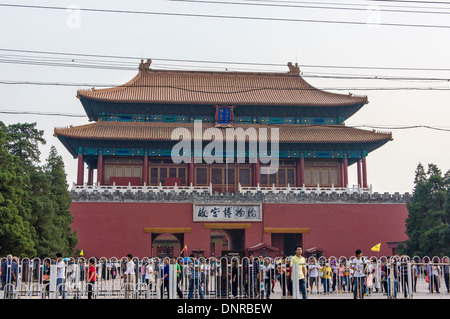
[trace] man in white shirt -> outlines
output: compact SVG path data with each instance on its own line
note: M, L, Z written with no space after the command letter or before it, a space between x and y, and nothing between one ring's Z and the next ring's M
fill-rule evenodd
M155 283L155 272L153 264L153 261L151 261L146 265L145 278L145 282L147 285L149 290L151 291L154 283Z
M318 293L319 280L318 275L319 277L319 272L320 268L315 258L313 257L312 257L308 266L309 278L309 284L311 289L311 293L313 293L314 287L316 287L316 293Z
M135 281L135 265L132 259L132 254L128 254L127 257L128 261L124 275L125 279L125 284L126 298L129 299L131 295L131 293L134 289Z
M274 268L273 264L270 263L270 259L268 257L264 258L264 263L261 267L260 269L262 274L262 278L263 278L266 297L268 299L270 298L271 288L271 281L274 277Z
M62 297L64 300L66 296L65 291L65 284L64 286L65 280L65 263L63 259L62 258L62 253L57 253L56 255L57 261L56 259L57 267L57 289L62 292Z
M351 269L355 272L353 273L354 287L354 299L357 299L359 293L360 300L361 299L363 299L365 290L364 280L367 264L362 256L362 251L358 248L355 253L356 257L351 261Z

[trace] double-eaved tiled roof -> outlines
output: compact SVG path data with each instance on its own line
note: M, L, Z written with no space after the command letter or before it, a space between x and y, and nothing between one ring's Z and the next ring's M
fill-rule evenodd
M188 104L213 105L257 105L310 106L325 106L330 107L363 104L367 103L367 96L356 96L326 92L316 88L305 81L301 76L298 68L288 64L290 71L286 73L238 72L169 71L149 69L151 61L146 63L142 62L137 75L126 84L112 88L102 89L78 90L77 97L90 100L111 102L134 103Z
M178 140L180 136L175 134L183 131L174 131L178 128L186 129L193 139L198 137L206 141L210 141L218 137L208 134L204 134L206 130L215 126L213 123L202 123L201 128L202 135L194 133L194 123L169 123L147 122L118 122L101 121L94 123L75 127L57 128L54 129L55 136L74 139L103 140L155 141L163 141ZM266 128L267 138L270 142L272 136L271 129L278 128L280 143L363 143L386 142L392 139L391 133L378 132L358 129L339 125L328 126L324 125L315 126L311 125L273 125L251 124L235 124L232 132L236 134L235 140L249 140L248 133L252 141L257 141L265 137L264 132L261 128ZM217 128L222 132L224 139L226 138L226 130Z

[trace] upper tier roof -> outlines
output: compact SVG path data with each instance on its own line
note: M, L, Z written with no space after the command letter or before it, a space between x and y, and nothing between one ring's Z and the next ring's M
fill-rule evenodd
M367 103L367 97L332 93L323 91L312 86L300 76L300 71L297 65L288 64L290 71L286 73L230 72L175 71L150 69L151 60L147 60L147 63L142 62L139 67L139 72L133 79L121 86L104 89L80 90L76 93L78 98L94 101L129 103L189 104L212 105L268 105L299 106L315 106L330 107L363 104Z
M318 126L310 125L273 125L251 124L235 124L234 128L242 128L243 130L237 130L235 140L248 140L248 136L243 133L256 133L250 137L255 141L259 140L261 128L267 128L267 139L271 141L271 128L279 128L279 143L369 143L386 142L392 140L392 134L389 132L379 132L364 130L348 127L341 125L322 125ZM114 140L137 141L168 141L172 140L172 132L177 128L184 128L191 133L192 138L197 138L194 129L194 123L168 123L146 122L114 122L100 121L95 123L73 127L59 128L55 128L54 132L55 136L67 138L89 140ZM212 136L205 137L203 135L207 129L214 128L214 124L210 123L203 123L201 127L202 136L197 137L206 141L213 140ZM225 129L221 129L223 133L224 139L226 136ZM255 129L254 131L246 130L251 128Z

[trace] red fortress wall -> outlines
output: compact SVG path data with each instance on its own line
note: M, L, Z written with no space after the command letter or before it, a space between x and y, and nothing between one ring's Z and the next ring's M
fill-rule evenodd
M303 248L319 247L325 250L325 257L352 256L357 248L361 248L366 256L377 255L369 249L381 241L381 250L378 256L389 255L393 252L387 246L387 242L397 242L406 240L405 229L405 220L408 214L405 203L355 204L327 203L311 204L296 204L266 203L262 205L263 217L262 222L252 222L250 228L245 229L245 248L262 243L273 246L271 234L263 231L268 228L302 228L309 229L303 236ZM210 230L204 227L205 222L193 222L193 203L120 202L74 202L70 205L74 219L71 227L78 232L79 243L77 248L84 250L86 257L122 257L129 253L140 258L151 257L151 233L145 232L144 228L165 228L169 229L191 228L190 232L184 233L184 244L188 245L188 255L194 249L203 248L205 257L210 257ZM290 255L291 251L284 254Z

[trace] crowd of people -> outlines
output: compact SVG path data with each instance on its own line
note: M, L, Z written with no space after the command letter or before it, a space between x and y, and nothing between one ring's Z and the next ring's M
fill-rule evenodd
M149 258L139 259L129 254L121 260L92 258L75 260L58 254L52 259L22 261L10 255L1 260L2 291L5 298L10 298L17 289L17 282L31 282L36 281L42 284L42 293L43 299L52 291L62 298L66 298L67 292L71 290L74 297L81 296L83 290L89 299L95 298L95 282L115 281L119 283L117 290L124 290L124 298L136 298L136 294L143 295L152 298L168 298L171 291L179 298L256 298L271 298L277 285L281 291L281 296L287 298L297 295L305 299L312 294L321 294L325 295L346 293L353 294L353 298L363 298L379 292L390 298L397 298L400 292L406 298L409 294L417 291L418 278L425 278L430 293L440 293L444 288L449 294L449 262L448 257L438 260L425 259L421 260L390 257L379 259L363 257L362 251L357 249L353 258L328 259L312 257L306 258L302 256L302 247L297 246L293 255L277 258L258 256L223 258L197 258L193 255L182 258ZM55 272L53 276L55 287L51 288L51 271Z

